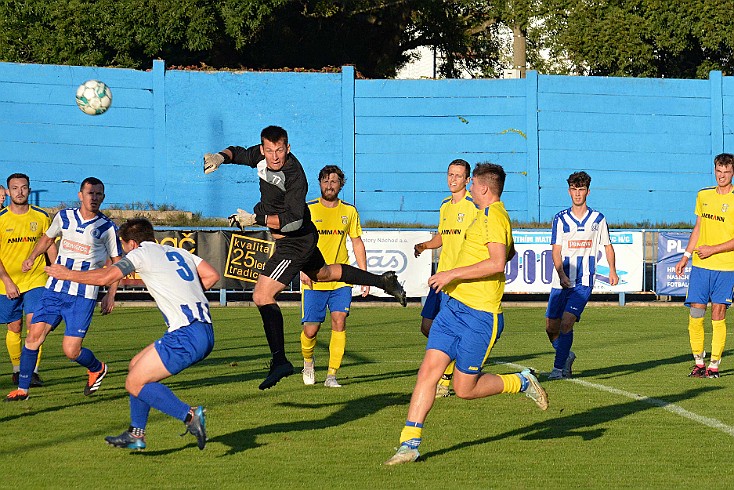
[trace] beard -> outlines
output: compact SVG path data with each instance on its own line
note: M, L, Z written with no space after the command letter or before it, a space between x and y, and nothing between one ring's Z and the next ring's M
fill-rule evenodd
M338 193L334 192L330 192L326 193L322 192L321 196L325 201L329 202L333 202L337 200L338 200Z

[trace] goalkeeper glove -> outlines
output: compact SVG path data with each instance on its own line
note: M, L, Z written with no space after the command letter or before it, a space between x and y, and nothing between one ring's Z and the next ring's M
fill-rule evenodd
M211 173L218 169L220 165L224 162L224 156L219 153L206 153L204 156L204 173L207 174Z
M228 217L230 226L237 226L243 231L245 227L253 226L256 222L256 215L243 210L242 209L238 209L236 214L233 214Z

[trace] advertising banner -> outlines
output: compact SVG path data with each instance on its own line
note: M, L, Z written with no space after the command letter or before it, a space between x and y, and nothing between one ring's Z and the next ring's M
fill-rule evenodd
M550 243L551 231L524 231L514 230L513 235L517 255L506 265L505 272L507 281L505 293L549 293L554 272ZM628 232L610 232L611 240L615 250L616 268L620 283L614 287L609 284L609 268L603 248L598 252L594 292L602 292L613 293L642 291L644 267L643 256L643 233L634 231Z
M680 260L689 240L690 236L690 232L660 232L658 236L658 253L656 265L656 272L655 291L658 295L681 296L686 296L688 288L692 261L689 260L682 277L675 276L675 266Z

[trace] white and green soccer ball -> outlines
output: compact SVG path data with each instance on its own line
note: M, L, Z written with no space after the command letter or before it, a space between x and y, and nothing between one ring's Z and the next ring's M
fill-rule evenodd
M76 92L76 102L81 111L89 115L98 115L102 114L110 107L112 100L112 93L109 87L103 82L96 80L88 80L79 86Z

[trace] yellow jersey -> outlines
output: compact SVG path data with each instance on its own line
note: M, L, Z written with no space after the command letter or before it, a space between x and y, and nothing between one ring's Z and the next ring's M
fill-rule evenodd
M699 190L696 201L695 214L700 217L700 231L697 245L718 245L734 238L734 193L722 195L717 193L716 187L709 187ZM713 255L705 259L701 259L694 252L692 266L717 271L734 271L734 250Z
M8 206L0 211L0 258L6 271L22 293L35 288L45 286L47 278L44 268L46 264L44 255L39 256L34 263L32 269L26 273L22 272L22 263L31 253L39 238L49 228L51 220L48 214L43 210L34 206L30 206L27 212L19 215L12 212ZM0 280L0 294L6 295L5 286Z
M452 203L452 197L450 196L442 201L439 213L440 215L438 233L441 235L442 243L437 270L438 273L453 268L459 253L467 229L474 220L478 211L468 191L461 200L456 203Z
M327 264L349 264L349 257L346 245L347 237L352 238L360 237L362 233L361 224L357 210L353 205L340 200L336 207L330 208L323 205L319 198L307 202L311 214L311 218L319 233L318 246ZM348 285L342 282L315 282L311 288L315 290L334 290Z
M499 243L505 245L505 258L513 246L512 230L509 216L502 202L498 201L483 210L479 210L475 219L468 228L458 256L453 268L470 266L490 258L488 247L488 243ZM444 290L448 295L474 309L494 313L502 313L501 302L504 291L506 280L504 270L493 275L471 280L454 281L448 284Z

